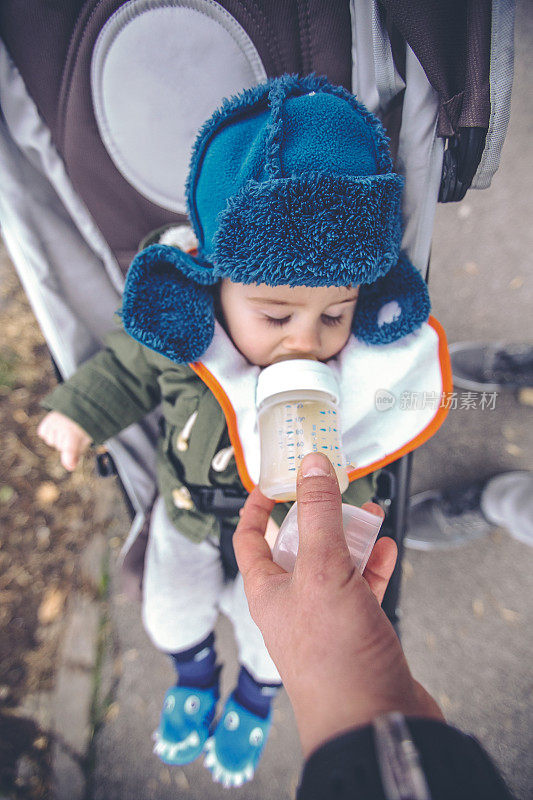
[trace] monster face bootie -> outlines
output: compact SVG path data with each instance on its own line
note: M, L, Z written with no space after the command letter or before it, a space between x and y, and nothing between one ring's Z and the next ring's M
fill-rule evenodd
M266 743L271 725L271 703L281 684L261 684L255 681L245 668L241 667L237 688L227 701L213 736L207 739L205 765L211 772L214 780L227 788L240 786L252 779Z
M184 765L193 761L201 754L210 733L219 695L219 679L220 667L216 666L216 654L214 648L214 637L211 633L204 641L187 651L170 655L178 672L178 684L170 688L165 695L159 726L154 735L154 753L165 763L171 765Z
M166 693L161 714L159 727L154 734L154 753L165 763L171 765L185 765L195 760L201 753L207 741L214 716L219 694L218 681L216 685L209 689L200 689L183 686L172 686Z

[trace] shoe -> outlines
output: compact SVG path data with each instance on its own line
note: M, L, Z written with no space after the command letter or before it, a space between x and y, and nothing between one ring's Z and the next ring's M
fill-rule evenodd
M165 696L159 726L153 736L155 742L153 752L167 765L184 765L192 762L201 754L210 733L210 727L214 717L219 694L218 684L210 689L201 689L182 686L170 687Z
M452 548L460 546L488 534L493 526L484 516L480 507L480 500L484 484L478 483L461 490L445 493L435 490L420 493L410 498L409 503L407 530L404 543L407 548L426 551Z
M533 472L523 471L514 471L495 476L488 482L482 494L480 503L482 512L486 518L496 525L505 527L513 537L533 547Z
M212 772L213 781L220 783L226 788L241 786L252 779L266 742L271 725L271 711L266 720L246 709L236 701L232 693L226 704L221 718L212 737L206 743L206 756L203 764Z
M527 387L533 387L533 344L507 344L499 342L485 344L468 342L460 342L449 345L454 386L474 391L494 391L505 388L512 389Z

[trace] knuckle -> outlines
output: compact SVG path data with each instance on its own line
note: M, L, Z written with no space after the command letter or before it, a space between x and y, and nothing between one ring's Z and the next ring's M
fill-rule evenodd
M298 496L298 504L302 507L312 507L316 509L321 506L329 506L339 502L339 492L338 488L331 485L320 485L319 487L305 486L302 487Z

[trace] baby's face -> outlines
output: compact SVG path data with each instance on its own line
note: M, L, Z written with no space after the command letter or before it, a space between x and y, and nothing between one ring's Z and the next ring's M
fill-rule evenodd
M253 364L263 367L285 357L313 357L321 361L326 361L339 353L349 339L358 291L355 287L293 287L281 286L271 287L264 284L238 284L224 278L220 290L220 305L229 334L239 351Z

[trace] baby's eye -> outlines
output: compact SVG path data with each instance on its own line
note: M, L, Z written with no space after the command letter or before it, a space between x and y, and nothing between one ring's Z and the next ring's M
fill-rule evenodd
M267 324L280 326L285 324L290 321L291 318L290 315L282 318L274 318L269 316L265 316L265 321L266 319Z
M324 325L330 326L334 326L340 324L342 320L342 315L338 316L333 316L322 314L322 321Z

